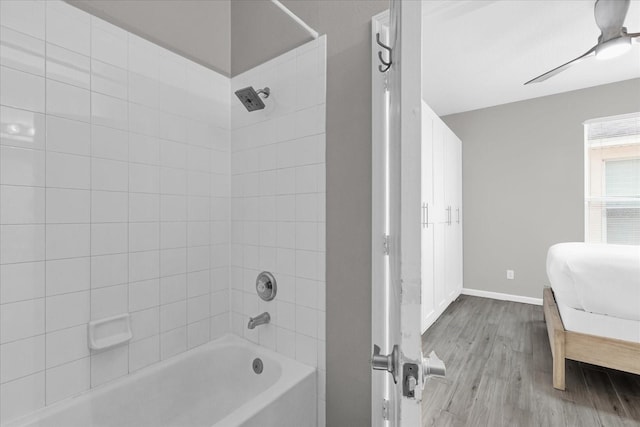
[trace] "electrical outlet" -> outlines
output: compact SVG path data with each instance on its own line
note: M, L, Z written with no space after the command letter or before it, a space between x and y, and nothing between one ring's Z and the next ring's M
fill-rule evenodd
M514 280L514 270L506 270L506 276L508 280Z

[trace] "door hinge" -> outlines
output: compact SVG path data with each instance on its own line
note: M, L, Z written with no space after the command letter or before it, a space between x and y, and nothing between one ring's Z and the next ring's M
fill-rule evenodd
M384 235L383 240L383 250L385 255L389 255L390 251L390 236L388 235Z
M382 413L383 419L387 421L390 419L389 416L389 402L387 399L383 399L382 406Z

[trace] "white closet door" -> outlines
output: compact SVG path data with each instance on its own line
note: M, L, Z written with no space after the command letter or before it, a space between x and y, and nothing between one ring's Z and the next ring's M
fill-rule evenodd
M447 301L446 296L446 247L445 243L447 223L438 223L433 225L434 233L434 291L435 295L436 311L438 315L443 311L446 306Z
M447 221L447 216L445 202L445 174L446 170L445 161L445 130L446 128L439 118L433 121L433 193L433 209L430 209L430 215L433 219L433 223L442 223Z
M434 320L436 306L434 280L434 227L430 213L433 209L434 178L433 161L433 132L434 114L423 100L422 107L422 135L421 158L421 192L422 196L421 215L421 310L422 333L426 330Z

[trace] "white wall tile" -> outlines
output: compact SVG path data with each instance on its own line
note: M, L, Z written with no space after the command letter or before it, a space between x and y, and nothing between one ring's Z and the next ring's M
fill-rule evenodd
M16 264L8 264L0 266L0 304L34 299L44 297L45 293L45 266L44 262L27 262Z
M76 8L61 1L55 0L46 1L46 37L47 41L88 56L90 53L90 16Z
M91 158L91 189L96 190L121 191L127 191L129 186L128 181L128 165L126 162L97 158Z
M44 335L37 336L0 345L0 383L4 383L35 373L44 369L45 361L45 344Z
M123 376L128 373L128 345L124 345L103 352L97 353L91 355L91 387L95 387Z
M84 324L89 321L90 313L90 295L89 291L83 291L49 297L46 298L46 331L50 332Z
M46 401L47 405L78 394L90 388L90 359L87 357L66 364L51 368L46 371Z
M126 69L128 64L128 36L126 31L96 17L91 17L91 50L92 54L95 58L107 63L121 68Z
M118 254L98 256L91 257L91 287L96 288L126 283L129 275L129 255L125 253L123 254ZM141 267L136 262L136 269Z
M189 349L206 343L210 338L210 321L208 317L198 322L189 324L187 327L187 343Z
M145 252L129 253L129 280L132 282L146 280L160 277L160 256L159 251L149 251Z
M42 408L45 404L45 372L41 372L10 382L0 385L0 421L6 421L23 416ZM2 1L0 4L6 3L6 1Z
M157 166L153 166L141 164L129 163L129 191L133 192L148 193L158 193L160 180L159 175L159 169Z
M47 116L46 123L46 147L48 151L53 151L63 153L85 155L89 155L91 151L91 136L90 125L87 123L51 116Z
M158 136L159 119L157 110L153 109L137 104L129 103L129 130L136 133L151 136Z
M47 79L46 86L47 95L46 98L46 110L47 114L74 120L89 122L91 109L90 98L90 92L79 87Z
M96 320L114 316L128 312L128 285L123 285L100 288L91 290L91 319Z
M164 333L160 335L161 353L161 359L163 360L182 352L186 351L187 347L187 328L184 326Z
M53 367L84 358L89 356L89 352L87 336L87 326L83 324L78 326L68 328L46 334L46 364L47 368Z
M91 90L97 92L125 100L128 98L128 74L126 70L95 59L91 61Z
M3 0L0 4L0 24L41 39L45 39L45 2L30 0Z
M45 315L44 298L5 304L0 307L0 343L5 343L38 335L44 333L45 323Z
M130 372L135 371L154 363L160 361L160 345L159 336L157 335L138 341L134 342L129 345L129 368Z
M130 72L128 78L128 96L130 101L136 103L151 107L157 108L159 96L159 88L158 81L147 76L134 72ZM150 73L157 73L157 69Z
M208 294L196 297L187 300L187 323L191 323L204 320L208 318L210 314L209 307L209 303L210 303Z
M129 193L129 222L148 222L159 221L160 214L159 210L160 208L160 198L158 194Z
M5 146L0 147L0 183L8 185L44 186L45 182L45 172L44 168L45 162L45 154L41 151Z
M78 257L87 257L90 253L90 226L87 224L49 224L46 229L46 252L48 260Z
M155 307L137 312L131 314L131 326L133 335L132 342L133 342L159 334L160 317L159 316L159 307Z
M48 187L79 189L89 189L91 176L90 171L90 158L82 156L50 152L47 152L46 159L47 163L46 174L46 182Z
M0 224L37 224L45 222L45 189L40 187L14 186L2 185L0 188Z
M111 96L93 92L91 96L91 117L92 123L123 130L127 130L129 117L128 116L128 105L126 101Z
M139 311L159 305L160 301L160 279L153 279L144 281L131 283L130 282L129 287L128 301L129 299L129 311Z
M40 150L45 148L45 121L46 123L45 115L29 111L0 106L0 115L6 123L10 123L15 133L7 132L0 134L0 144L32 149L38 149Z
M172 275L174 276L162 277L160 280L160 303L164 305L172 303L186 299L187 295L187 278L185 274Z
M91 71L91 66L89 57L58 46L48 42L46 52L46 78L86 89L90 89Z
M57 188L48 188L46 191L46 222L50 224L59 223L90 223L90 210L91 206L90 201L90 192L86 190L63 189Z
M154 165L159 165L159 142L157 138L150 136L132 133L129 136L129 161L136 163L140 163Z
M2 66L0 66L0 104L7 106L43 113L45 110L45 78Z
M139 222L129 224L129 251L133 252L159 249L160 241L160 236L158 232L160 227L159 222Z
M104 191L92 191L91 196L91 220L93 223L116 222L126 222L129 217L129 194L126 192Z
M2 238L0 242L0 264L36 261L40 261L45 259L45 225L1 225L0 232Z
M0 65L5 66L41 76L44 75L45 67L45 44L41 39L35 38L24 33L15 31L3 26L0 29Z
M185 300L161 306L160 309L160 328L161 332L165 332L187 324L187 305Z
M74 258L58 260L50 260L46 262L46 292L47 296L51 296L66 293L88 290L90 287L90 259L87 257L83 258Z
M124 131L104 126L94 125L91 128L91 155L95 157L107 159L123 161L124 162L128 161L128 134Z
M91 255L100 255L126 253L128 248L128 228L126 223L105 223L101 224L91 224Z

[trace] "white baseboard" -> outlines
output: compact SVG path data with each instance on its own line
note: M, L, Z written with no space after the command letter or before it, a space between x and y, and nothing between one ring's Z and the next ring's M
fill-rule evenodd
M541 298L536 298L514 295L494 292L464 288L463 288L461 294L499 300L500 300L537 305L541 306L543 302Z

